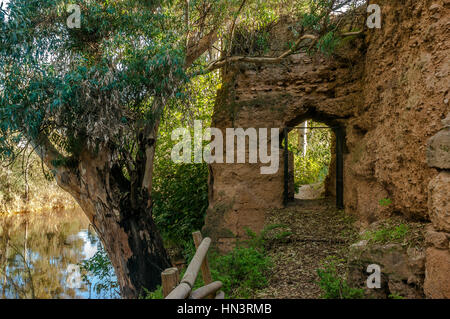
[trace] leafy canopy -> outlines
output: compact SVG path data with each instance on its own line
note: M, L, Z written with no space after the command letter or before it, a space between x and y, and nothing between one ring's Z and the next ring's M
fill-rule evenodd
M16 142L22 138L36 139L40 133L44 133L69 154L77 153L77 143L87 142L93 145L112 143L118 147L127 147L143 127L143 122L154 120L156 111L169 99L175 98L179 84L188 80L183 68L184 53L180 43L181 33L172 25L176 18L176 12L170 10L170 1L165 5L156 1L78 1L82 9L81 29L70 29L65 25L67 17L65 1L53 0L12 0L9 5L9 16L1 15L0 62L0 89L0 152L9 156L12 142Z
M147 134L148 123L154 123L171 100L183 98L182 88L199 67L218 55L228 55L236 35L234 26L238 24L246 29L260 30L287 15L301 21L297 32L315 33L318 37L317 48L323 51L331 50L336 46L338 25L342 20L334 18L335 14L365 2L360 0L179 0L81 0L76 2L81 8L81 28L68 28L66 24L68 2L60 0L10 0L7 11L0 10L0 159L13 156L13 145L25 139L33 141L43 134L66 155L76 156L86 144L95 149L107 145L126 157L136 152L133 146L139 136ZM192 53L194 59L191 70L186 69L186 56ZM206 37L213 34L207 49L201 47ZM210 50L210 56L195 55L197 44L199 53ZM258 42L265 43L262 37Z

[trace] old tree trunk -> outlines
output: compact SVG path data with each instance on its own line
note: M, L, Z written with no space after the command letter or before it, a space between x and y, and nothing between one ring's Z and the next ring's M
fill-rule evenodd
M69 157L64 157L44 133L31 141L41 159L52 172L61 188L71 194L86 214L97 233L108 254L117 276L122 298L137 298L143 295L146 289L152 292L161 282L161 272L165 269L171 267L169 256L164 248L162 239L152 217L152 203L151 198L153 167L159 124L159 118L164 108L162 103L156 109L154 121L145 121L133 144L138 148L134 151L127 151L112 143L101 146L97 145L89 147L85 142L79 140L82 149ZM206 35L188 48L184 67L187 68L211 46L217 38L217 32L211 32Z
M152 218L152 208L150 194L152 172L156 138L145 139L145 143L141 143L140 150L132 164L133 168L127 179L124 174L124 170L114 155L114 150L105 148L97 152L86 149L82 151L76 159L68 160L66 165L55 165L56 159L62 157L46 137L42 137L38 151L40 156L55 175L58 185L73 196L88 217L103 244L114 267L120 288L122 298L137 298L145 292L143 288L154 290L160 283L160 273L170 266L170 260L164 248L162 239Z

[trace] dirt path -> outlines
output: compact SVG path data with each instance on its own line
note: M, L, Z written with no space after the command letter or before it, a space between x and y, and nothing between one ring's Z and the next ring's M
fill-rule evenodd
M300 186L297 194L295 194L295 198L298 199L306 200L319 199L324 197L325 189L324 184L322 183L315 183L317 184L304 185Z
M341 211L337 210L333 199L306 200L296 200L283 209L269 212L268 224L283 224L288 226L286 230L292 233L285 240L277 241L269 247L269 254L274 262L274 268L267 288L256 293L256 298L319 298L322 293L316 283L318 279L316 269L320 267L322 260L330 255L341 256L346 252L342 251L347 248L355 233L352 224L352 220Z

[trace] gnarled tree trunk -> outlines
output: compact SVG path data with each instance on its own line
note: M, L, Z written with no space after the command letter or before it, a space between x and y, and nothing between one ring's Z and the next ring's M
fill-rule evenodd
M86 214L96 231L107 252L114 267L123 298L136 298L144 293L143 287L153 291L161 282L160 273L170 266L170 260L163 246L163 242L152 217L152 208L150 195L151 183L151 173L155 148L154 139L150 142L143 143L136 159L132 164L135 168L127 179L112 150L104 149L96 153L92 151L84 150L71 165L61 166L55 166L55 159L61 156L58 152L45 137L41 137L38 153L55 175L58 185L72 195Z
M137 298L142 294L144 289L153 290L161 283L161 272L170 266L170 260L163 246L163 242L152 217L152 205L151 198L153 167L159 120L148 121L140 128L136 143L138 148L136 152L119 151L112 146L104 146L95 151L85 145L82 151L69 158L63 156L43 132L38 138L30 140L41 159L53 173L59 186L73 196L90 220L102 242L115 269L123 298ZM213 30L196 41L196 34L190 38L184 67L188 68L194 61L210 48L217 38L217 31ZM156 120L164 108L165 104L162 100L160 104L155 104L154 113Z

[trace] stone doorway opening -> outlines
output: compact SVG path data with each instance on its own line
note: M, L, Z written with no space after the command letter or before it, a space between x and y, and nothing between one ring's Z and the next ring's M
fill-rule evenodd
M333 197L336 197L336 205L338 209L343 209L343 129L338 125L329 125L323 122L309 119L294 126L284 128L283 137L284 157L284 203L286 206L289 202L301 200L309 200Z

